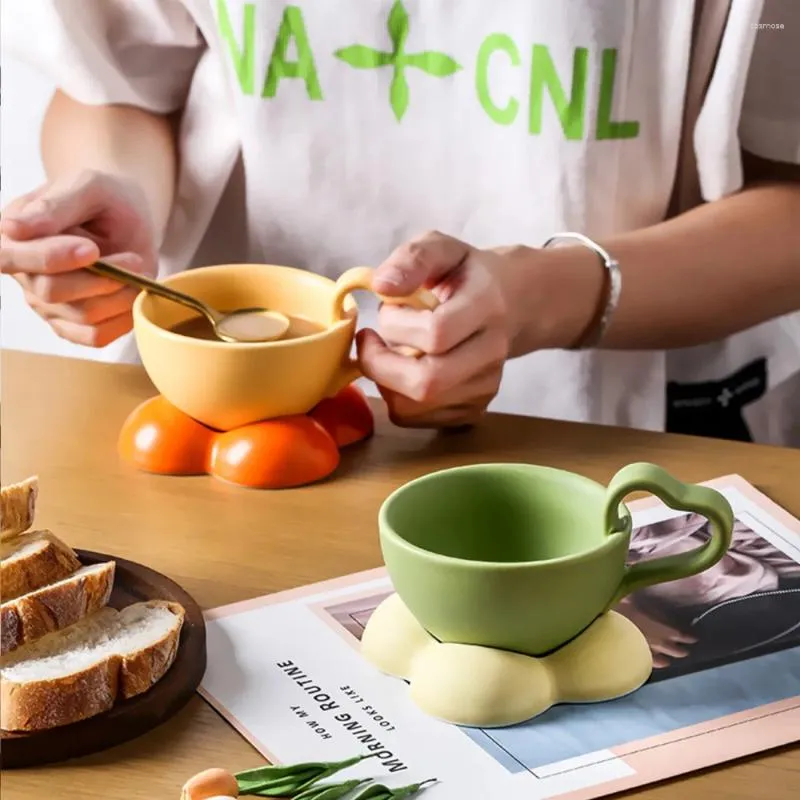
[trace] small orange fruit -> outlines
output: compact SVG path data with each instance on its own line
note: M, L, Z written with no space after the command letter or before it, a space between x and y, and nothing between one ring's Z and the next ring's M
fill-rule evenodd
M118 440L118 451L123 460L142 470L160 474L183 475L197 475L206 473L207 456L216 432L180 411L161 396L157 396L142 403L127 418L121 430Z
M226 770L216 768L207 770L196 775L184 785L181 796L181 800L212 800L216 798L230 797L232 799L239 797L238 784L234 775Z
M216 477L240 485L256 488L275 489L296 487L319 481L331 474L339 464L340 455L334 439L322 426L308 416L291 416L253 424L217 435L212 446L209 462L209 472Z
M338 447L345 447L370 437L374 432L374 418L368 402L362 390L353 383L333 397L321 401L311 412L311 417L321 424L334 439Z

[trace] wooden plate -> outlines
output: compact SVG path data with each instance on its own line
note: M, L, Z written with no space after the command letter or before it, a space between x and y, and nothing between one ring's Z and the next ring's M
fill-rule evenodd
M147 692L117 705L109 712L72 725L41 732L23 733L1 732L0 757L2 769L9 769L40 765L92 754L138 737L161 724L181 710L192 697L200 683L206 668L205 626L202 613L195 601L179 586L167 577L140 564L93 552L78 550L77 554L83 564L89 565L112 560L116 562L115 579L110 605L119 609L134 603L155 599L180 603L187 612L175 661L164 677Z

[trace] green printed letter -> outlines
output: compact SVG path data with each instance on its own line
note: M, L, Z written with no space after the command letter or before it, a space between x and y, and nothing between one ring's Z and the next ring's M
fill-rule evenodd
M596 136L597 140L635 138L639 132L639 121L625 121L619 122L611 121L617 54L617 49L604 49L602 57L602 63L601 80L597 115Z
M309 99L322 101L323 97L301 10L298 6L287 6L284 11L270 60L262 95L269 98L275 97L279 81L284 78L299 78L304 80ZM292 40L294 40L297 53L297 61L287 61L287 51Z
M240 49L234 34L228 10L225 0L217 0L217 22L221 37L229 51L242 92L247 95L254 95L254 59L255 53L254 42L255 4L246 2L243 7L243 41Z
M519 51L512 38L505 34L495 33L488 36L483 42L478 53L476 68L476 90L480 104L492 120L501 125L509 125L513 123L519 111L519 101L511 96L504 107L497 106L491 96L488 77L489 64L493 54L498 51L502 51L508 55L512 66L518 67L521 61Z
M588 50L584 48L576 48L574 53L571 95L568 100L557 74L549 51L546 46L537 44L533 48L531 76L529 128L531 134L540 134L542 126L542 114L545 88L547 88L567 139L576 140L583 138L588 68Z

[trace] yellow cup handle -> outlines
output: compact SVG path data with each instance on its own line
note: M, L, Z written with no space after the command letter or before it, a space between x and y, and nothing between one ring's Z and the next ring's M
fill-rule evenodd
M375 292L372 287L373 269L369 267L355 267L342 274L337 281L332 310L332 322L336 323L346 318L344 304L347 297L354 291L362 290L374 293L382 303L406 306L419 310L433 310L438 307L439 301L431 291L421 288L407 297L388 297ZM334 380L327 396L332 396L362 376L357 360L349 357ZM421 358L422 352L412 348L403 347L395 349L399 354L414 358Z

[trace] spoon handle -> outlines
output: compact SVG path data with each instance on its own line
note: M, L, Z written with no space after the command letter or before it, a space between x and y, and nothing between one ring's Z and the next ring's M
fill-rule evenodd
M102 261L97 261L85 268L94 273L94 274L112 279L125 284L130 285L172 301L192 308L207 317L213 324L216 320L216 314L202 302L192 296L184 294L161 283L141 275L136 274Z

